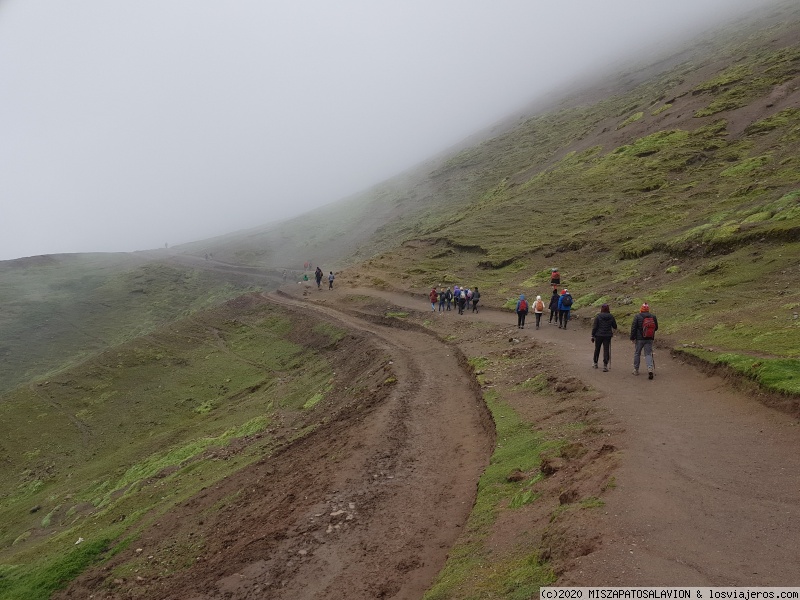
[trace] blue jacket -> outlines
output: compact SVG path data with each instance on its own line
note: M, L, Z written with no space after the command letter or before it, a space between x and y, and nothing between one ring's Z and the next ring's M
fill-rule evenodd
M571 294L564 294L559 297L558 306L559 311L570 311L571 309L571 305L569 306L564 306L563 302L564 298L568 296L571 300L572 298Z

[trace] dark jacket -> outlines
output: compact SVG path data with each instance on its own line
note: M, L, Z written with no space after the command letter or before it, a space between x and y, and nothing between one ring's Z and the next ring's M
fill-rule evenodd
M597 314L594 320L591 335L591 337L612 337L613 333L617 328L617 323L613 315L608 312L602 312Z
M655 330L658 331L658 322L656 316L649 312L639 313L634 317L631 327L630 340L635 340L652 339L654 338L644 338L642 331L642 326L643 322L646 317L652 317L655 322Z
M556 293L554 293L551 297L548 308L553 311L559 310L558 309L558 305L560 298L560 296Z

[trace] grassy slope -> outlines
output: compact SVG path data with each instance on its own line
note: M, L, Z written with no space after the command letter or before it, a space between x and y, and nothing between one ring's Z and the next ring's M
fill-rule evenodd
M143 256L126 254L44 256L0 263L0 304L3 308L0 322L0 394L29 380L88 357L105 348L151 331L158 326L240 294L251 287L223 282L211 273L152 261Z
M437 201L421 219L391 232L404 246L369 260L358 273L376 283L391 281L413 288L460 283L482 287L484 304L500 306L520 292L548 295L548 268L556 265L577 300L577 316L591 317L602 302L609 302L625 327L643 299L650 302L672 344L736 366L774 389L800 394L800 337L798 271L800 252L800 109L800 9L788 4L772 12L760 31L724 30L713 43L666 72L656 73L626 93L584 105L575 105L534 117L502 135L455 155L429 177ZM698 351L700 346L725 352Z
M279 310L255 296L245 296L216 309L205 311L106 351L49 379L5 394L0 401L0 478L4 483L0 497L0 596L7 598L45 598L60 581L69 579L107 548L106 543L127 530L128 535L177 502L184 500L214 481L265 455L287 440L313 428L325 414L316 410L331 389L333 371L325 351L335 348L343 332ZM81 537L92 543L89 551L75 542Z

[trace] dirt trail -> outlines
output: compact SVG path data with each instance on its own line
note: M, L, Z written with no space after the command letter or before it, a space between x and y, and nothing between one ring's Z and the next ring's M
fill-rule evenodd
M611 372L591 369L590 332L574 321L566 331L546 324L536 331L530 321L524 330L517 330L514 314L483 309L479 314L431 313L430 319L477 319L508 328L512 336L533 336L557 353L565 367L604 395L602 401L624 428L621 466L616 477L617 487L605 496L606 510L596 526L602 542L599 550L577 560L577 567L561 576L561 585L800 585L800 555L797 544L800 539L800 429L796 420L734 390L719 377L710 377L672 357L665 351L657 351L657 374L654 380L632 375L632 345L624 331L612 341ZM350 293L378 296L405 308L428 312L426 299L359 288Z
M432 313L424 295L414 297L369 289L316 290L312 285L292 285L265 297L292 310L310 312L364 337L382 358L367 368L389 359L397 381L366 412L347 410L280 453L216 484L169 513L135 542L157 556L170 552L170 545L202 537L205 548L192 568L167 576L109 584L113 564L85 574L56 598L134 599L311 599L420 598L440 571L472 508L478 480L494 444L493 430L478 390L453 348L414 326L387 326L382 312L395 306L429 320L481 320L484 328L513 337L530 337L598 393L603 414L610 414L620 455L615 488L603 493L604 507L582 521L580 535L592 540L590 554L573 559L559 576L558 585L640 585L799 586L800 576L797 542L800 537L800 429L796 420L732 390L721 378L706 376L661 351L657 355L657 375L653 381L630 374L632 347L624 333L612 342L611 372L592 369L589 332L574 321L566 331L546 325L518 330L514 314L484 309L478 314ZM352 294L386 301L356 312L344 299ZM212 510L231 496L238 499L224 511ZM122 554L111 562L131 560Z

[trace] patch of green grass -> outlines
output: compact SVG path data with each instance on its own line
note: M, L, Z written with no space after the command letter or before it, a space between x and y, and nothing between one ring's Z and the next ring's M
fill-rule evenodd
M404 319L408 317L409 313L400 311L391 311L385 313L385 317L391 318Z
M423 596L427 600L473 597L479 588L481 598L529 597L538 587L555 581L553 573L536 555L513 556L491 561L491 567L485 563L482 542L496 518L500 505L515 502L520 506L535 500L535 493L526 496L526 482L508 482L507 475L514 470L533 471L541 461L542 453L556 449L563 442L546 440L519 417L498 395L493 389L484 393L484 398L493 416L497 430L497 444L489 465L479 481L477 499L466 528L466 535L460 539L451 551L447 562L431 589ZM493 573L504 573L499 578Z
M734 353L721 353L695 348L683 348L679 351L696 356L709 363L725 365L747 377L756 381L766 389L787 394L800 395L800 360L791 358L760 358Z
M545 373L540 373L535 376L526 380L517 386L517 388L538 394L542 393L549 389L549 385L547 377Z
M640 112L635 113L619 124L616 129L618 130L622 129L628 125L639 120L644 117L644 112L640 111Z
M101 558L108 550L111 539L99 539L94 541L86 541L63 554L33 569L8 565L0 565L0 596L6 600L47 600L53 592L64 587L75 577Z

